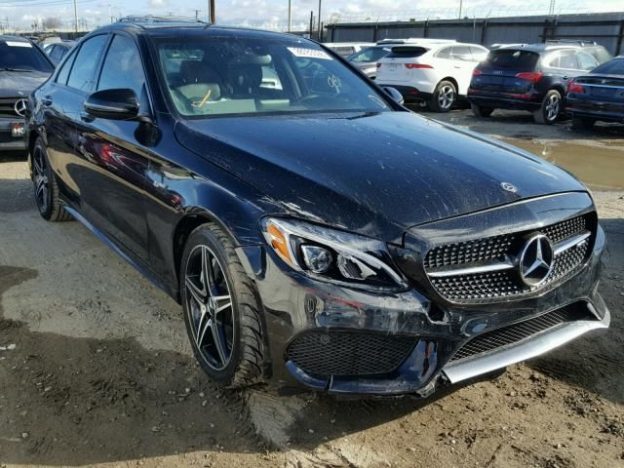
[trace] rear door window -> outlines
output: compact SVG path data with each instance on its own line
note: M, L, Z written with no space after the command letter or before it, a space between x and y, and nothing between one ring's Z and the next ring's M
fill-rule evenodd
M439 50L436 55L437 58L450 59L452 54L452 48L450 47L446 47Z
M469 46L453 46L451 49L451 58L455 60L466 61L473 61L472 54Z
M70 87L84 91L89 91L94 88L95 80L95 73L98 66L101 55L107 42L108 36L104 34L92 37L83 43L74 62L67 84Z
M490 52L487 60L489 64L496 68L510 69L528 71L534 70L540 56L536 53L531 51L508 49L500 49Z
M577 54L575 50L566 50L560 52L559 61L559 68L568 69L579 69L579 65L577 59Z

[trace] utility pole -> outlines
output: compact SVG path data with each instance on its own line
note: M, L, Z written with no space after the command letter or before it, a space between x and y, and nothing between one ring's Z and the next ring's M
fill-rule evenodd
M78 25L77 6L77 0L73 0L74 14L75 32L78 33Z
M318 20L317 18L318 24L318 41L321 42L322 40L322 19L321 21L322 15L321 17L322 9L321 11L322 4L322 0L319 0L318 9Z
M459 13L458 18L461 19L462 17L463 4L463 0L460 0L459 5Z
M288 0L288 32L291 32L292 26L292 0Z
M199 12L201 11L197 9L193 10L195 11L195 20L197 21L199 17Z
M208 6L209 14L208 19L211 24L215 24L216 22L215 0L208 0Z

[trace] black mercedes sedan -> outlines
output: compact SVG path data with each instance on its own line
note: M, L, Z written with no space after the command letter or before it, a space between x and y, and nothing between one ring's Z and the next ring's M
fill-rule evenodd
M624 56L619 56L597 67L588 74L576 78L568 84L566 99L566 111L572 116L572 123L575 128L590 129L598 121L624 123Z
M596 288L605 241L589 191L571 175L524 151L411 113L390 97L397 94L378 87L323 46L297 36L153 19L133 20L102 28L85 37L61 63L51 79L33 93L28 138L35 199L42 217L52 222L76 218L181 304L192 349L208 376L226 387L239 387L263 382L328 392L385 395L408 393L425 396L444 386L494 372L557 347L591 330L609 327L610 315Z
M29 40L21 37L11 36L0 36L0 151L19 151L23 152L26 146L24 138L25 132L25 115L27 110L28 96L49 77L54 70L54 66L40 48Z

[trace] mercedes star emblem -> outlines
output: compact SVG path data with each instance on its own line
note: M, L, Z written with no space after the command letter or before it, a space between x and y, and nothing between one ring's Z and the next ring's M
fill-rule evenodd
M519 271L522 281L528 286L533 288L542 285L551 273L554 263L554 253L552 245L549 239L544 234L536 234L527 240L520 254L519 261Z
M28 108L28 101L25 99L20 99L15 102L14 109L15 113L19 116L24 117Z
M512 193L516 193L517 191L517 187L510 183L506 182L502 182L501 185L501 186L504 190Z

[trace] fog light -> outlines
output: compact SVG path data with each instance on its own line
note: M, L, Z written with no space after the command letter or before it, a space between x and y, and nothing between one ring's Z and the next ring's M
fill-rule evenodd
M24 136L25 132L24 124L22 123L11 123L10 126L11 132L11 136L15 138L22 137Z
M311 245L303 245L301 248L305 265L312 272L319 274L327 272L330 268L333 262L333 254L327 249L319 246Z

